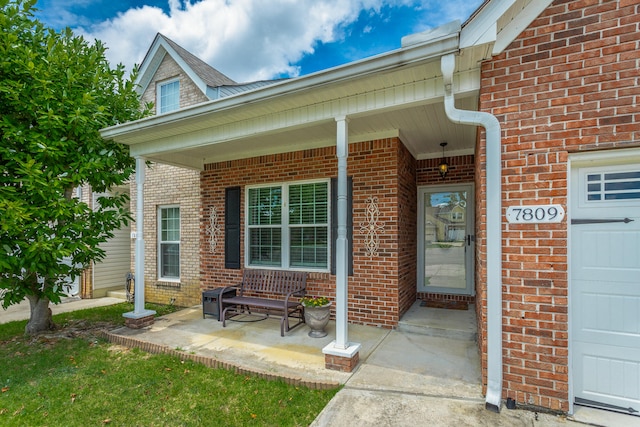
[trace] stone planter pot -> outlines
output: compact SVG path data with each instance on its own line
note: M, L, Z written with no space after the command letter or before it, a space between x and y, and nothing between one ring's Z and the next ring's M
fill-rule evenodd
M306 324L310 327L311 330L308 335L314 338L320 338L324 337L328 334L325 330L330 318L330 312L331 302L323 306L304 306L304 316Z

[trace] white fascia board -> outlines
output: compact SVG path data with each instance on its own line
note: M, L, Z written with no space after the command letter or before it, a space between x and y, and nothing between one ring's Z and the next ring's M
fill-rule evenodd
M140 67L139 75L136 81L137 91L141 95L145 92L152 80L166 54L170 55L178 65L205 95L207 95L207 85L186 63L182 58L166 41L160 34L154 41Z
M140 66L139 73L135 82L137 93L142 96L148 87L159 67L165 54L168 53L163 49L159 49L160 46L157 38L152 45Z
M460 49L463 49L487 43L495 42L497 35L497 23L499 18L514 4L516 0L493 0L488 3L468 22L463 27L460 34Z
M492 54L497 55L501 53L516 38L552 3L552 0L533 0L520 11L513 20L506 24L500 31L494 44Z
M164 125L173 124L185 119L193 119L199 116L239 107L256 102L260 102L343 81L380 72L409 64L432 60L448 53L458 52L459 32L455 31L425 42L409 46L337 67L262 87L254 90L188 107L169 113L150 117L106 128L101 130L102 137L106 139L113 139L120 142L120 137L129 133Z

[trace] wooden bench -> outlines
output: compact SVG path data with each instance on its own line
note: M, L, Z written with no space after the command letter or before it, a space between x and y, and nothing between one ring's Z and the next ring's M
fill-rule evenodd
M272 312L276 312L280 315L281 337L286 332L304 323L304 308L295 297L301 297L305 295L307 272L272 270L244 269L242 283L238 285L224 288L219 295L225 295L226 290L235 289L237 295L229 297L223 297L219 299L221 317L223 322L223 327L226 327L226 319L241 314L253 314L252 310L268 317ZM298 320L292 327L289 322L289 316Z

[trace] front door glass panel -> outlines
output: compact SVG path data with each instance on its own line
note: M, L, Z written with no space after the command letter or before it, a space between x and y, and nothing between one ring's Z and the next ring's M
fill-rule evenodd
M471 250L472 238L469 225L470 221L469 217L474 212L469 208L471 192L469 188L427 188L420 191L420 200L421 240L420 265L419 290L425 292L463 294L471 294L469 271L470 261L468 257L474 256Z

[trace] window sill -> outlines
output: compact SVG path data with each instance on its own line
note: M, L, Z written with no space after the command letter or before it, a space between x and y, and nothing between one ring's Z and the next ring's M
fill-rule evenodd
M160 281L156 283L156 287L160 288L173 289L180 289L182 284L178 281L174 282L164 281Z

